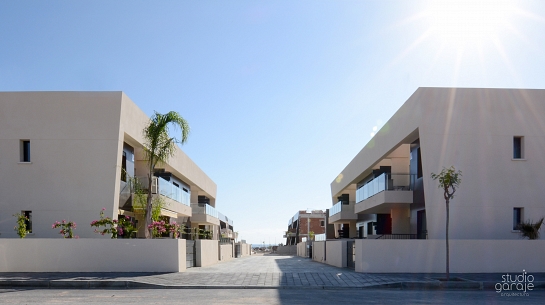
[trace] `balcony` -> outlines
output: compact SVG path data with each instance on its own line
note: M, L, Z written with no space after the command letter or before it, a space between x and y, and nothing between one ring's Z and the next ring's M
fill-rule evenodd
M180 188L174 185L168 181L160 177L154 177L154 180L158 182L159 186L158 190L160 194L171 199L175 201L183 204L190 207L190 193L184 191Z
M232 227L233 225L233 220L229 219L228 217L223 214L219 212L217 212L218 216L217 218L221 221L225 223L227 225Z
M354 211L355 202L351 201L347 202L340 201L332 207L329 211L329 223L343 222L348 221L357 220L358 216Z
M207 204L201 205L194 204L191 206L192 210L192 217L191 221L196 223L200 223L212 225L220 225L219 213L215 208Z
M291 228L287 230L283 236L283 238L294 237L296 236L296 228Z
M413 188L416 175L384 173L362 186L360 186L356 192L356 198L355 213L369 214L386 213L390 213L391 208L409 207L413 200Z
M168 181L160 177L152 177L152 188L151 192L156 196L162 196L166 204L162 212L163 215L171 217L192 217L192 211L189 203L190 199L190 193L184 191L178 187L177 187ZM148 177L145 176L141 177L136 177L140 188L146 193L148 192ZM132 191L134 193L134 186Z
M231 230L227 228L224 228L220 230L221 236L223 238L233 239L237 239L238 235L238 233Z

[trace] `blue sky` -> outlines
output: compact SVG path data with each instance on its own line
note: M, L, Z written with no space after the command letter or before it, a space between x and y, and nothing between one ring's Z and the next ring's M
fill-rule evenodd
M540 1L460 1L454 4L425 1L42 1L0 1L0 91L58 90L122 90L147 113L177 111L189 121L192 131L188 143L181 148L218 184L217 209L234 220L241 237L253 243L280 243L289 218L299 209L325 209L331 205L330 183L370 139L374 128L380 128L418 87L437 86L532 88L544 88L545 46L545 4Z

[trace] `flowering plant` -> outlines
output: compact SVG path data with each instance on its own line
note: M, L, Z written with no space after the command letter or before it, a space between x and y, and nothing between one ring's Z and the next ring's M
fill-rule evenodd
M131 234L136 231L134 224L131 220L129 216L120 217L119 220L108 218L110 217L104 217L105 208L103 208L100 213L100 220L96 220L92 221L90 226L99 228L94 230L95 233L100 233L101 235L110 234L112 239L116 239L120 236L127 236L130 238ZM100 230L100 227L105 227L104 229Z
M58 228L60 227L61 229L59 232L59 234L63 235L63 238L79 238L78 236L74 236L73 233L73 229L76 229L76 223L72 221L65 222L67 221L63 220L62 221L62 222L55 221L52 226L53 229Z
M148 228L153 230L153 236L156 237L161 237L163 234L168 233L172 233L174 239L178 238L180 234L180 229L181 229L180 225L175 222L171 223L167 223L163 220L159 221L155 221L151 223L148 227Z
M27 225L28 217L23 214L18 213L13 215L13 216L17 218L17 224L14 228L15 232L16 231L20 238L25 238L25 237L29 232L27 228Z

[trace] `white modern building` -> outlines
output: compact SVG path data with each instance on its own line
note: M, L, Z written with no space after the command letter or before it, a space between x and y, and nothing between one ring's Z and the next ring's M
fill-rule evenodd
M143 128L149 123L149 117L122 92L0 92L0 238L16 238L14 213L23 213L29 216L32 233L26 238L59 237L58 231L51 228L54 221L76 221L77 229L73 232L81 238L100 238L90 226L91 221L99 218L99 212L105 207L105 215L114 219L121 215L132 217L141 226L138 236L142 236L144 219L134 212L134 196L127 182L130 177L147 178L147 163L143 154ZM216 185L179 147L167 164L158 164L152 189L153 196L161 196L166 203L160 214L167 219L191 227L210 231L216 240L221 235L232 237L233 221L216 210Z
M432 265L430 255L444 261L444 248L446 212L443 191L431 177L431 173L439 173L443 167L453 166L462 172L462 182L450 204L450 218L449 235L457 250L471 244L472 249L484 255L491 251L490 257L503 253L497 262L509 260L524 260L509 249L501 250L500 244L507 246L511 242L518 247L543 246L543 242L523 241L515 227L523 220L537 220L545 215L545 189L541 186L545 178L545 90L448 88L419 88L365 146L331 183L332 206L329 212L329 222L335 224L337 237L365 238L354 243L356 271L377 271L381 261L388 265L380 271L405 270L395 263L404 260L403 253L418 253L420 260L405 260L404 265L417 264L413 272L433 271L424 264Z

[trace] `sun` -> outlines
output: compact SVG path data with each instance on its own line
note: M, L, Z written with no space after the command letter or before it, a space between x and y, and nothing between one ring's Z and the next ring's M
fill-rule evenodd
M431 34L441 40L446 44L451 44L462 47L472 44L479 44L497 39L503 32L509 29L511 20L510 20L516 9L512 1L496 0L438 0L429 2L425 14L429 23L429 29Z

